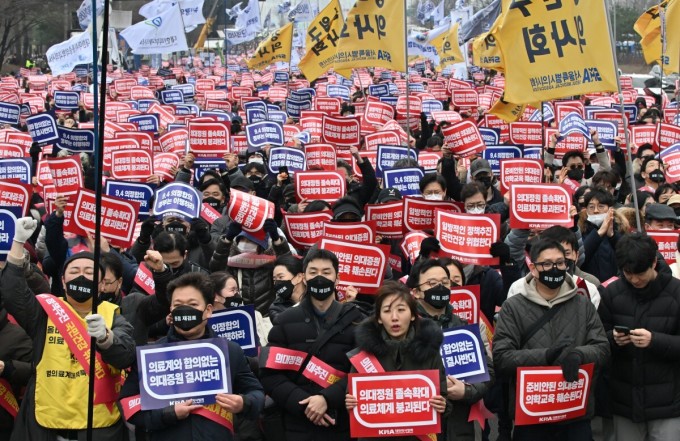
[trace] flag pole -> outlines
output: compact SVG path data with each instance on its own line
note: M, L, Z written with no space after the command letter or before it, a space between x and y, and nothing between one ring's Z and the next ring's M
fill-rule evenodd
M660 2L658 7L661 25L660 35L661 43L660 71L660 84L661 108L663 108L663 96L664 92L663 89L664 67L664 61L666 49L666 29L665 10L662 6L662 3Z
M286 86L287 94L287 99L290 92L291 74L292 67L293 51L293 46L295 27L295 20L293 20L292 25L289 49L290 48L288 64L288 75L287 88ZM288 109L286 105L286 110L288 113Z
M104 0L103 21L102 29L106 36L102 42L102 57L101 84L98 84L97 41L98 34L96 21L97 17L97 0L92 0L93 54L93 71L94 97L95 103L93 111L94 115L95 139L94 143L95 169L94 177L95 185L95 208L94 260L93 285L96 294L92 300L92 314L96 314L99 295L99 279L100 275L98 270L101 254L101 244L102 182L104 129L105 121L106 71L108 48L109 6L109 0ZM90 340L90 356L88 392L88 405L86 437L87 441L93 441L94 397L95 379L96 371L95 367L96 359L96 341L93 336ZM102 88L99 95L98 86Z
M403 13L404 18L403 22L404 32L404 55L406 87L406 116L405 129L407 136L407 147L409 151L409 158L411 149L410 140L410 104L409 81L408 58L408 47L407 24L407 0L403 0L404 15Z
M617 80L617 84L619 104L619 109L622 116L625 142L627 158L626 171L629 175L632 196L634 205L636 207L635 214L637 231L639 232L643 231L641 224L640 213L638 209L638 201L634 175L633 170L632 156L630 139L628 131L628 118L625 111L624 102L620 80L619 68L615 48L615 40L613 34L611 25L608 14L604 14L607 21L608 30L610 39L611 52Z

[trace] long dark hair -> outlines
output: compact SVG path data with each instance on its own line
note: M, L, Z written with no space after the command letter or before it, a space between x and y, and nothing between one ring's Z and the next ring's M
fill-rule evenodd
M410 310L412 315L415 319L412 323L417 328L419 324L420 317L418 312L416 299L411 294L407 286L399 282L392 280L388 280L377 290L375 303L373 320L376 326L382 326L379 322L381 309L387 297L395 295L397 297L391 301L393 302L403 300L407 305Z

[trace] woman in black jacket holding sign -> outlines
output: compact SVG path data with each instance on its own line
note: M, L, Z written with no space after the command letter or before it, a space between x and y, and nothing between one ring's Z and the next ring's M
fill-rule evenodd
M430 406L441 415L447 409L446 394L446 376L440 352L443 335L439 327L434 321L419 317L416 302L406 286L396 281L387 281L377 292L374 314L363 321L357 328L355 334L359 350L375 356L384 372L407 371L439 370L439 388L440 394L430 398ZM347 394L346 399L346 408L351 412L357 405L357 397ZM391 440L418 440L416 436L384 438ZM438 439L445 439L440 433ZM352 367L352 373L357 371ZM373 440L381 438L369 438Z

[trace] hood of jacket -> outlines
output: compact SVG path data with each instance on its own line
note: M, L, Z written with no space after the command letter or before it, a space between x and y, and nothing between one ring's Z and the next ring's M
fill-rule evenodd
M355 333L357 345L360 349L380 357L387 356L397 345L401 351L407 353L416 362L424 362L430 359L434 356L439 356L440 347L443 340L443 336L441 328L433 321L429 319L421 318L418 327L411 326L405 340L397 341L390 339L382 325L376 323L371 316L360 323L356 329Z
M537 292L536 281L532 274L528 274L523 280L523 288L520 293L522 295L532 302L542 306L551 307L566 301L577 295L577 289L573 277L565 277L565 281L561 286L559 291L556 297L549 301L545 299Z

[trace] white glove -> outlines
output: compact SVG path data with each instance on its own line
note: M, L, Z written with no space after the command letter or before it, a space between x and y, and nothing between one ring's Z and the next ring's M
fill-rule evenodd
M87 330L90 337L94 337L97 342L101 342L105 340L107 335L107 330L106 325L104 319L101 315L97 314L92 314L85 317L87 324Z
M15 225L15 232L14 241L24 244L33 234L37 227L37 221L31 217L23 217L18 219Z

